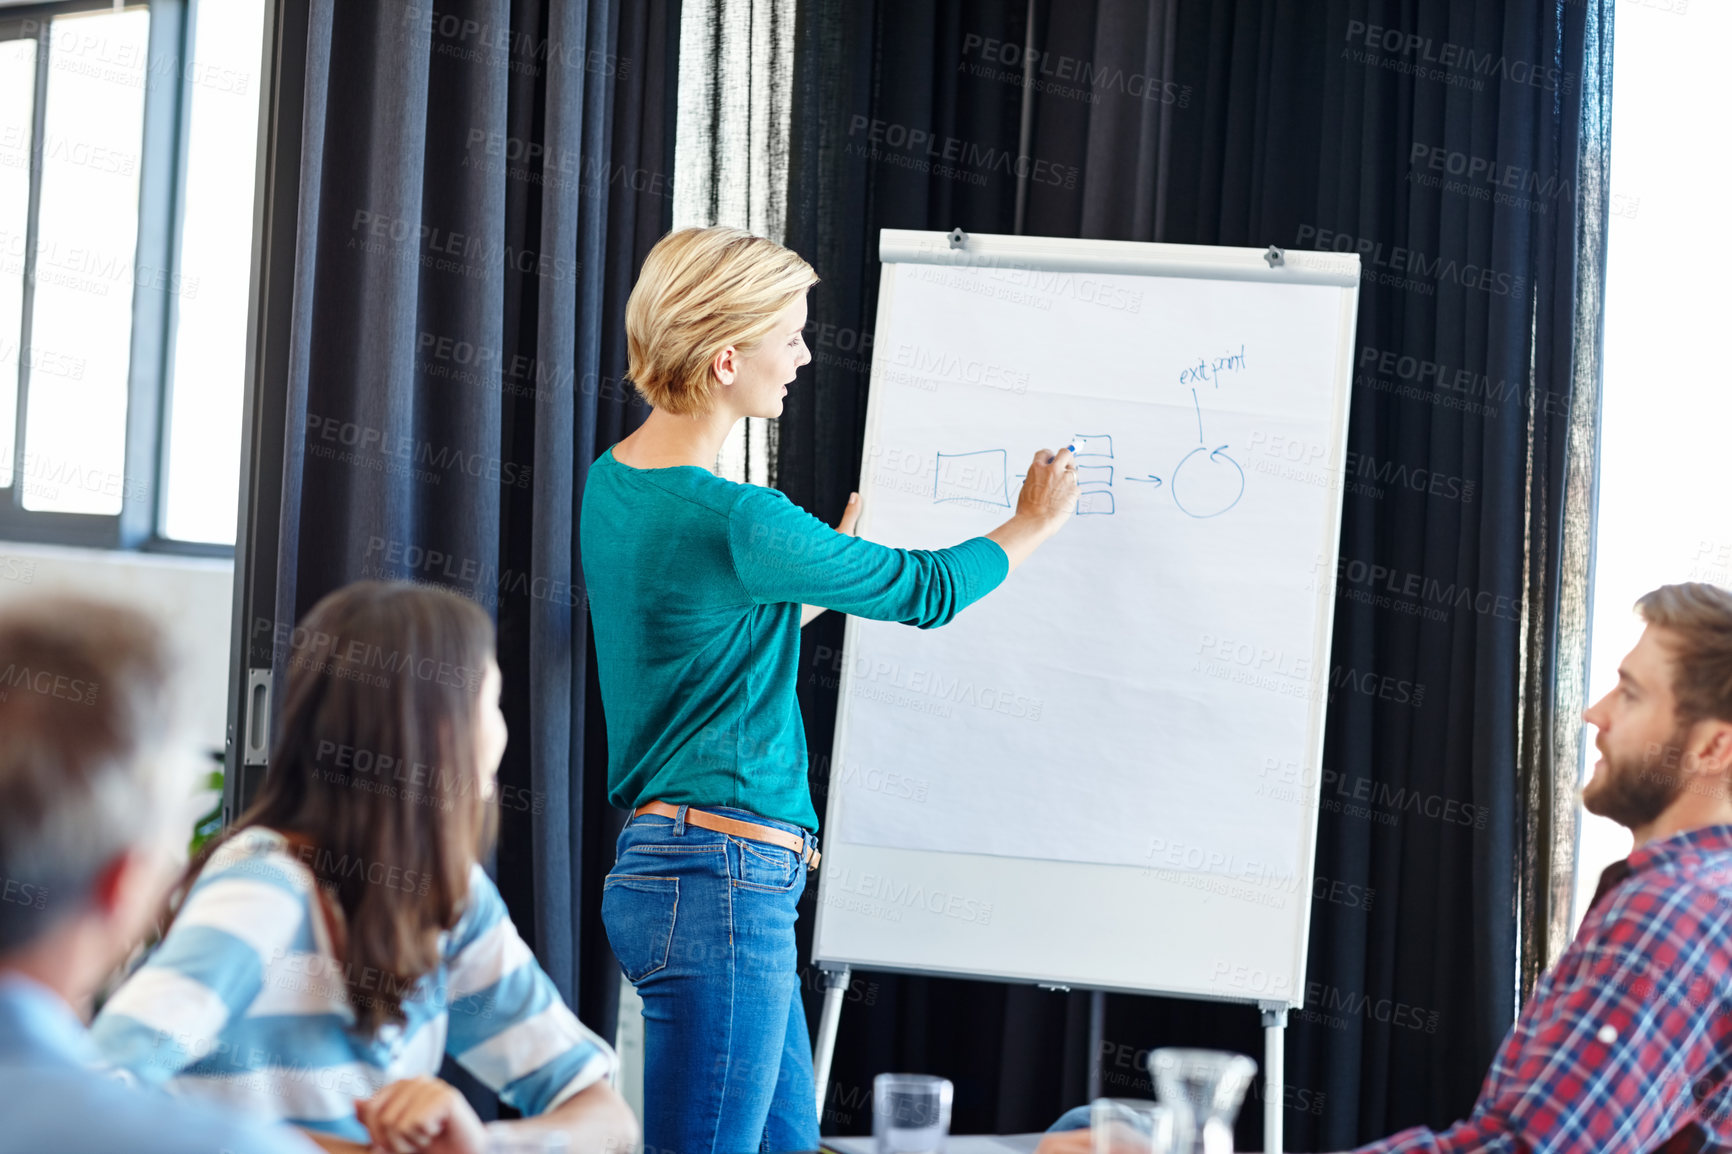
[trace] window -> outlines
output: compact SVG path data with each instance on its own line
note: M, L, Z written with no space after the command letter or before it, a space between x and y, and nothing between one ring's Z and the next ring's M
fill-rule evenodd
M0 537L111 547L232 548L236 524L264 0L151 0L147 3L67 2L0 19Z
M784 240L791 107L794 12L793 0L688 0L679 8L681 21L673 228L725 225L744 228L780 243ZM732 481L763 485L775 483L776 424L768 419L749 417L734 425L718 456L718 471Z
M167 538L233 544L237 520L256 153L259 118L259 67L266 0L208 0L197 7L194 60L196 79L189 89L191 108L180 253L181 276L197 284L198 293L182 295L169 381L166 441L166 493L159 530Z
M1618 5L1616 37L1601 454L1594 569L1589 699L1596 700L1616 684L1618 664L1640 635L1642 623L1631 611L1636 597L1662 584L1694 580L1732 587L1732 505L1728 505L1724 433L1732 424L1732 399L1711 338L1732 311L1732 288L1712 253L1712 224L1721 214L1732 162L1724 148L1702 146L1732 134L1732 96L1722 82L1718 50L1732 35L1732 7L1723 4L1627 1ZM1604 866L1630 852L1630 834L1607 819L1584 814L1578 858L1575 913L1578 923ZM1590 742L1585 752L1589 768L1598 756Z

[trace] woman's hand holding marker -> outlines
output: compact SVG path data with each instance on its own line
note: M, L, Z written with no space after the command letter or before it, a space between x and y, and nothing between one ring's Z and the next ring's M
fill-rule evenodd
M1055 452L1044 448L1036 452L1029 466L1020 491L1015 516L987 535L1004 549L1012 571L1043 542L1067 523L1074 514L1078 497L1078 481L1071 446Z
M1035 517L1044 523L1050 522L1050 532L1055 532L1074 514L1078 493L1077 473L1071 446L1054 451L1039 449L1029 467L1018 498L1017 514Z

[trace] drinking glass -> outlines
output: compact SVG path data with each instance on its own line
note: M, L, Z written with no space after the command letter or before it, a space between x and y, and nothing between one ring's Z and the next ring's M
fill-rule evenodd
M887 1073L875 1076L873 1102L873 1130L877 1154L942 1154L948 1134L954 1087L949 1080L932 1075Z
M1154 1051L1149 1062L1160 1101L1174 1110L1177 1124L1177 1154L1232 1154L1232 1127L1244 1095L1257 1068L1251 1058L1227 1052L1196 1049L1162 1048Z
M1099 1098L1091 1102L1090 1123L1093 1154L1175 1154L1175 1115L1167 1106L1151 1100Z

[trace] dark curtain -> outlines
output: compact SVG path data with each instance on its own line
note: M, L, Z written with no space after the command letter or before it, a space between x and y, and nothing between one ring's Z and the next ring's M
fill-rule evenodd
M619 818L605 803L605 751L574 529L588 467L599 450L636 426L645 413L624 384L623 304L645 253L669 225L678 3L601 0L352 3L316 0L305 10L305 93L297 225L279 258L293 263L293 306L266 340L288 342L286 381L267 383L285 426L274 606L264 605L282 631L326 592L361 577L435 583L471 596L496 616L510 742L501 771L497 878L515 921L564 996L594 1030L612 1036L619 976L599 923L600 880L611 865ZM278 686L289 652L280 645L273 653Z
M788 237L825 278L811 298L813 364L781 420L779 484L794 500L831 519L859 477L881 227L1011 232L1030 234L1360 252L1363 268L1328 710L1305 1008L1289 1021L1286 1120L1290 1149L1340 1149L1419 1122L1441 1127L1466 1113L1523 992L1561 942L1567 914L1585 641L1586 509L1594 458L1610 84L1611 0L1398 4L1348 0L1039 0L1028 30L1022 3L804 0L800 9ZM1091 1059L1107 1095L1148 1095L1147 1048L1196 1043L1263 1056L1253 1008L1109 996L1101 1045L1089 1053L1087 997L967 981L857 973L847 996L824 1127L842 1134L868 1130L871 1075L894 1068L941 1072L957 1082L957 1132L1038 1130L1085 1097ZM840 624L823 618L807 631L801 691L820 806L833 730ZM1261 1149L1261 1109L1254 1099L1240 1116L1239 1148ZM934 172L930 158L960 140L961 168ZM1028 135L1023 162L1005 168L995 158L1019 153L1026 96Z

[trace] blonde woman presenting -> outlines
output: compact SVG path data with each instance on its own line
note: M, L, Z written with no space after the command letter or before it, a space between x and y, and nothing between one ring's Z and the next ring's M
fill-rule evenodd
M797 369L811 359L802 339L813 269L789 249L743 231L712 227L669 233L649 253L626 310L630 378L653 410L641 428L602 454L588 476L581 516L581 545L608 733L610 801L633 812L605 886L602 915L615 954L644 1001L646 1048L644 1143L658 1154L741 1154L752 1150L816 1150L819 1135L795 944L796 905L818 854L805 739L795 691L800 627L827 609L927 628L943 625L994 588L1074 513L1077 475L1069 451L1040 451L1028 468L1015 515L990 533L941 550L892 549L853 537L858 493L834 530L770 489L727 481L712 471L724 440L741 417L778 418Z

